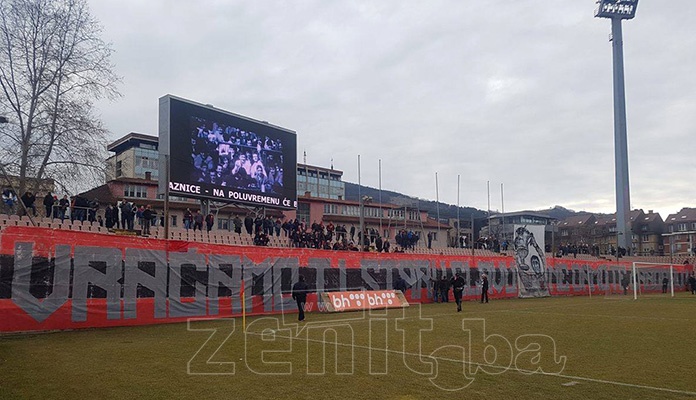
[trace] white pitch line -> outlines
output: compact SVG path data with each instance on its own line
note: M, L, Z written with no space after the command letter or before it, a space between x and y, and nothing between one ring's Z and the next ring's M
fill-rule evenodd
M479 363L474 362L443 357L435 357L431 355L427 355L395 350L376 348L368 346L335 342L331 342L324 340L277 335L278 338L282 338L294 340L303 340L307 342L321 343L323 344L356 348L365 350L380 351L408 356L432 359L458 363L462 363L496 369L505 370L510 370L511 368ZM588 382L605 384L647 390L682 394L692 396L696 396L696 392L674 389L634 384L622 382L569 375L546 373L516 368L512 370L531 375L537 375L567 379L580 380ZM248 334L260 336L260 333L246 332Z
M593 318L628 319L652 320L663 321L696 321L696 319L682 318L658 317L637 316L633 315L615 315L593 314L581 314L573 313L573 316ZM506 310L506 312L517 312L529 314L548 315L557 315L568 316L568 314L558 313L541 312L537 312L532 310Z

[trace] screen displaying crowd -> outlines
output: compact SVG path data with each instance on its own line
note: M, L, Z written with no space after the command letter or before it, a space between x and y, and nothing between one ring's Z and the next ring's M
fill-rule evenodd
M262 135L230 125L226 125L196 117L191 117L191 155L193 166L192 181L242 190L270 194L281 194L283 187L283 144L280 139Z

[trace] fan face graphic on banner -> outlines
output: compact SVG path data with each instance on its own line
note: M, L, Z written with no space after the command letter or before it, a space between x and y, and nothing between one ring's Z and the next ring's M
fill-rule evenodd
M546 279L546 269L544 229L544 225L514 225L514 256L519 278L519 297L545 297L550 295Z

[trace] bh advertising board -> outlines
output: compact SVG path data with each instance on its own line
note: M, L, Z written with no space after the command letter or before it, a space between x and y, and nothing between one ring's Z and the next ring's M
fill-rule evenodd
M168 183L166 173L160 173L160 192L164 193L167 184L171 195L284 209L293 209L297 207L296 182L296 132L212 107L173 96L167 95L159 99L159 149L160 169L166 172L168 159L169 176Z

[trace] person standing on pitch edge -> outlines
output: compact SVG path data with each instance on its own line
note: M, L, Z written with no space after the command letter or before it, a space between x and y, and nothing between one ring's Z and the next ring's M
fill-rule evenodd
M308 288L308 286L305 280L304 276L300 276L298 282L293 285L292 292L292 298L296 301L298 310L298 320L301 321L305 320L304 310Z
M692 271L688 279L688 280L692 294L696 294L696 279L695 272Z
M462 296L465 283L464 279L462 277L460 272L457 272L455 277L451 278L451 283L453 288L454 298L457 305L457 312L461 312L462 300Z
M481 277L482 288L481 297L481 303L484 303L484 299L485 299L485 303L488 303L489 299L488 298L488 292L489 284L487 274L483 273Z

